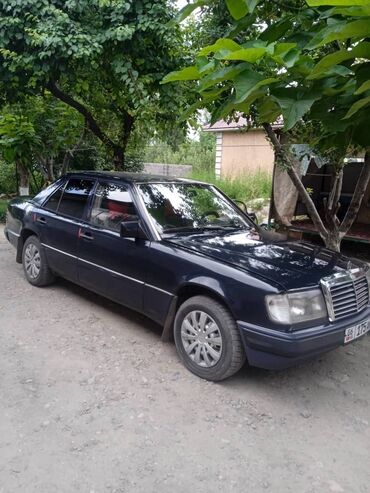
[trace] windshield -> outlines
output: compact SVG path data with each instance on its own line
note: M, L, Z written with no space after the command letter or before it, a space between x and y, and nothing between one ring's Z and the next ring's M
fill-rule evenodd
M251 227L246 220L242 213L235 209L231 204L217 189L210 185L194 183L152 183L139 185L139 189L144 200L147 209L154 221L160 233L190 232L211 229L238 229Z

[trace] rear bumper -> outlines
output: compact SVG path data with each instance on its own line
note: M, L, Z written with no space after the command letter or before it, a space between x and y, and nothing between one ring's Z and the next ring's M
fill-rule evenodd
M353 326L370 319L370 306L357 315L344 320L294 332L281 332L263 327L255 326L238 320L238 324L247 355L248 361L250 365L266 369L282 369L287 368L343 345L345 329Z
M17 248L19 235L20 234L16 233L9 229L8 229L6 225L4 229L4 234L7 240L16 248Z

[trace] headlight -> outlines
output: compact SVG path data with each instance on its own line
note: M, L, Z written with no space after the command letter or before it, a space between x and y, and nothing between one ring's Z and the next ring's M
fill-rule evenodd
M270 295L266 296L266 303L268 312L271 319L277 323L288 324L295 324L307 321L323 318L327 316L327 311L325 301L322 293L320 289L316 289L308 291L282 294L280 295Z

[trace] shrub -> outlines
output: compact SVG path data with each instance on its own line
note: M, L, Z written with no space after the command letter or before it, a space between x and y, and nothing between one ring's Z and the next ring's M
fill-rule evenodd
M0 159L0 194L6 194L15 193L17 189L16 184L16 179L15 164L10 164L5 162Z
M0 198L0 223L4 223L6 218L7 204L8 201L6 200L1 200Z
M192 172L191 177L197 180L212 183L222 190L226 194L231 198L235 200L239 200L246 202L258 198L271 198L272 178L270 174L261 171L253 174L243 175L233 178L225 177L217 178L213 172L195 171Z

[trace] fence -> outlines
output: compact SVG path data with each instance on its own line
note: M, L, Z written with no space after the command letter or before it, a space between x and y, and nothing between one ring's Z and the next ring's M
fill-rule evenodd
M192 166L190 165L165 164L158 163L144 163L144 172L151 174L162 175L176 178L185 177L189 176L192 171Z

